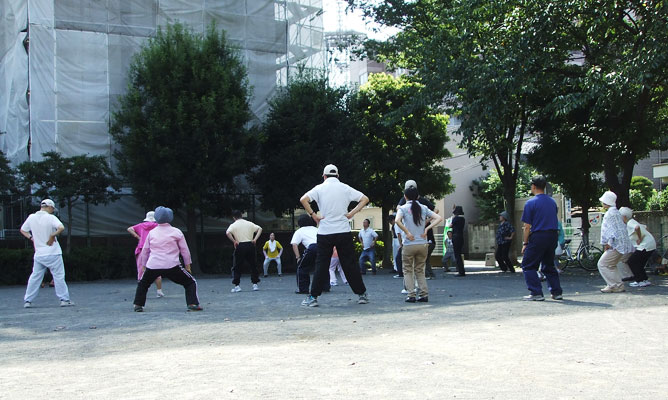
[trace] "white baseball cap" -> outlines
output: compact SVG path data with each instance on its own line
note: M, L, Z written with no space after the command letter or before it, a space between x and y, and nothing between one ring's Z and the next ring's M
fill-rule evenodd
M40 206L43 207L53 207L55 211L56 210L55 203L50 199L44 199L43 201L42 199Z
M413 187L417 189L417 182L416 184L415 180L407 180L405 183L404 190L406 190L411 187Z
M328 176L337 176L338 174L338 169L335 165L331 164L329 164L324 168L323 173L323 175Z

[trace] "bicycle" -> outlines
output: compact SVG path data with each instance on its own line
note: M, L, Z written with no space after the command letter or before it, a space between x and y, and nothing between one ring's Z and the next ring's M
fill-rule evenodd
M665 271L666 267L664 267L663 260L668 258L668 249L663 246L664 241L668 238L668 235L664 235L656 243L657 247L650 256L645 265L645 270L658 275L662 269Z
M557 259L559 267L563 272L569 265L577 265L581 268L587 271L596 271L598 261L603 253L599 247L589 244L588 239L582 232L574 233L574 236L583 236L579 246L575 253L575 258L570 249L570 244L572 239L567 239L562 246L563 252Z

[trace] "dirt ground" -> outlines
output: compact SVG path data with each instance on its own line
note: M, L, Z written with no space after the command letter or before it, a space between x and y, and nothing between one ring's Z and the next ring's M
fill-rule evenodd
M429 303L407 304L400 292L403 284L387 272L364 276L371 302L360 306L348 286L337 286L320 298L320 308L300 307L303 296L294 294L295 275L262 279L260 292L250 291L249 277L243 276L241 293L232 293L229 276L205 277L198 280L203 312L186 312L183 288L168 281L164 286L167 298L156 299L153 287L144 314L131 311L135 285L131 280L68 284L75 307L60 308L53 288L42 288L33 309L22 309L24 287L0 287L0 399L313 399L537 399L658 399L667 397L668 280L664 277L651 277L654 287L628 288L625 294L601 294L602 278L573 268L562 275L565 301L523 302L520 297L527 293L522 274L504 274L476 263L467 263L468 275L461 279L437 269L437 279L429 280Z

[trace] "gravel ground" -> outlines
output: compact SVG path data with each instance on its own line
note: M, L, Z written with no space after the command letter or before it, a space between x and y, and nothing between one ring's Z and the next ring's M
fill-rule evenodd
M364 276L371 302L360 306L348 286L338 286L320 298L320 308L300 307L303 296L294 294L295 275L264 278L257 292L250 291L249 277L243 276L241 293L232 293L229 276L200 278L198 284L204 312L186 312L182 287L168 282L163 286L167 296L158 300L152 287L145 313L131 312L136 282L127 280L69 284L74 307L60 309L52 288L42 289L33 309L22 309L24 287L0 287L0 399L258 399L406 399L535 399L666 398L668 391L664 370L668 363L666 331L668 320L668 280L664 277L651 277L656 285L612 295L598 292L604 281L597 275L572 268L562 276L565 301L523 302L520 297L527 293L521 274L503 274L474 262L466 264L469 274L464 279L438 271L437 279L429 280L429 303L404 304L400 281L387 272Z

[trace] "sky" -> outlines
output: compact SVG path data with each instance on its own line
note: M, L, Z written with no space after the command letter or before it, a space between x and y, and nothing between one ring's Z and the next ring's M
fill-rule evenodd
M342 0L323 0L323 20L325 32L337 31L339 28L339 11L341 14L341 31L353 30L366 33L369 38L383 40L390 36L393 32L392 30L380 27L379 25L371 21L365 21L360 10L350 11L346 12L346 8L347 2Z

